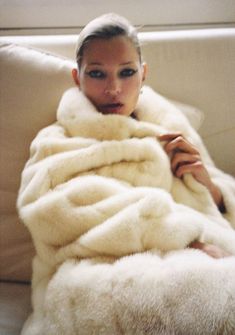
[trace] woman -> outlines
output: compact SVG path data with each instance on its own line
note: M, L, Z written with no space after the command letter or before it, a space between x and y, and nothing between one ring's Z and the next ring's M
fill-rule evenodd
M142 84L145 79L147 71L147 65L142 60L140 47L135 29L123 18L112 14L103 16L89 23L80 35L76 52L78 69L73 69L72 74L75 83L83 93L87 96L97 109L100 112L104 114L117 114L134 117L135 110ZM223 213L226 211L221 193L219 187L214 184L206 168L201 159L199 151L179 133L170 133L159 136L159 140L166 142L165 149L171 159L171 166L173 174L178 178L182 178L184 174L191 173L198 182L206 186L210 192L219 210ZM199 248L213 257L220 258L228 254L216 246L208 245L202 243L196 242L189 245L192 247Z
M24 170L17 204L21 218L28 227L34 240L36 251L33 272L33 314L24 327L23 334L177 334L203 334L220 333L233 334L235 330L234 319L235 284L234 279L234 257L227 257L222 260L213 259L235 254L235 227L234 181L231 177L216 169L200 139L181 112L165 99L149 88L142 85L147 73L146 64L142 62L140 48L135 29L123 18L112 13L98 18L88 24L80 34L77 49L77 68L71 71L76 85L63 95L57 113L57 122L41 131L31 145L31 156Z

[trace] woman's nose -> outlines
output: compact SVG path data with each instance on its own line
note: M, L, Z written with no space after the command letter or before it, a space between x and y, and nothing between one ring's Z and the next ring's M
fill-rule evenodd
M118 80L116 79L111 79L113 80L109 80L105 89L105 94L111 96L115 96L119 94L120 94L121 90L121 86Z

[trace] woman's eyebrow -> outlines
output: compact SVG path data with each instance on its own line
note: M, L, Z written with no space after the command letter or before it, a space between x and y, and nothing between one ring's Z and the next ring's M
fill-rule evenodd
M91 62L86 65L90 66L94 66L92 65L99 66L104 66L105 64L99 62L93 61L95 62ZM124 66L134 64L136 63L133 61L128 61L126 62L120 63L119 66Z
M90 65L101 65L102 66L104 64L97 62L91 62L87 64Z
M132 61L127 61L129 62L125 62L118 65L123 65L121 66L125 65L128 65L136 63Z

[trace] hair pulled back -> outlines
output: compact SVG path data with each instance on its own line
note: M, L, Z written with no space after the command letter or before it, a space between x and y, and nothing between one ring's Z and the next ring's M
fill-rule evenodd
M89 22L84 28L79 35L76 50L76 60L79 68L81 67L82 59L85 49L88 45L91 40L98 39L110 39L114 37L121 36L125 36L130 39L130 40L134 45L139 56L140 61L141 63L141 51L136 29L133 27L127 19L123 17L113 13L108 13L110 14L105 14Z

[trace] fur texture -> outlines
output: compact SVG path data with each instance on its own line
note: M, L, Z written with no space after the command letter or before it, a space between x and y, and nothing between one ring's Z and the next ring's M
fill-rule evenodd
M20 217L30 230L36 249L33 276L33 313L26 323L23 331L24 335L55 334L61 335L122 334L179 334L184 335L235 334L235 256L217 261L197 250L186 249L189 243L196 240L215 244L235 255L235 225L234 180L215 167L200 139L181 112L165 99L148 87L144 87L135 112L138 120L117 115L101 115L80 91L73 87L65 93L58 108L57 123L42 130L32 143L30 157L22 174L22 180L17 203ZM157 135L170 131L179 131L199 148L202 157L215 183L219 185L223 194L227 211L223 218L216 207L207 189L193 179L192 175L187 175L181 180L174 177L171 172L169 159L158 140Z

